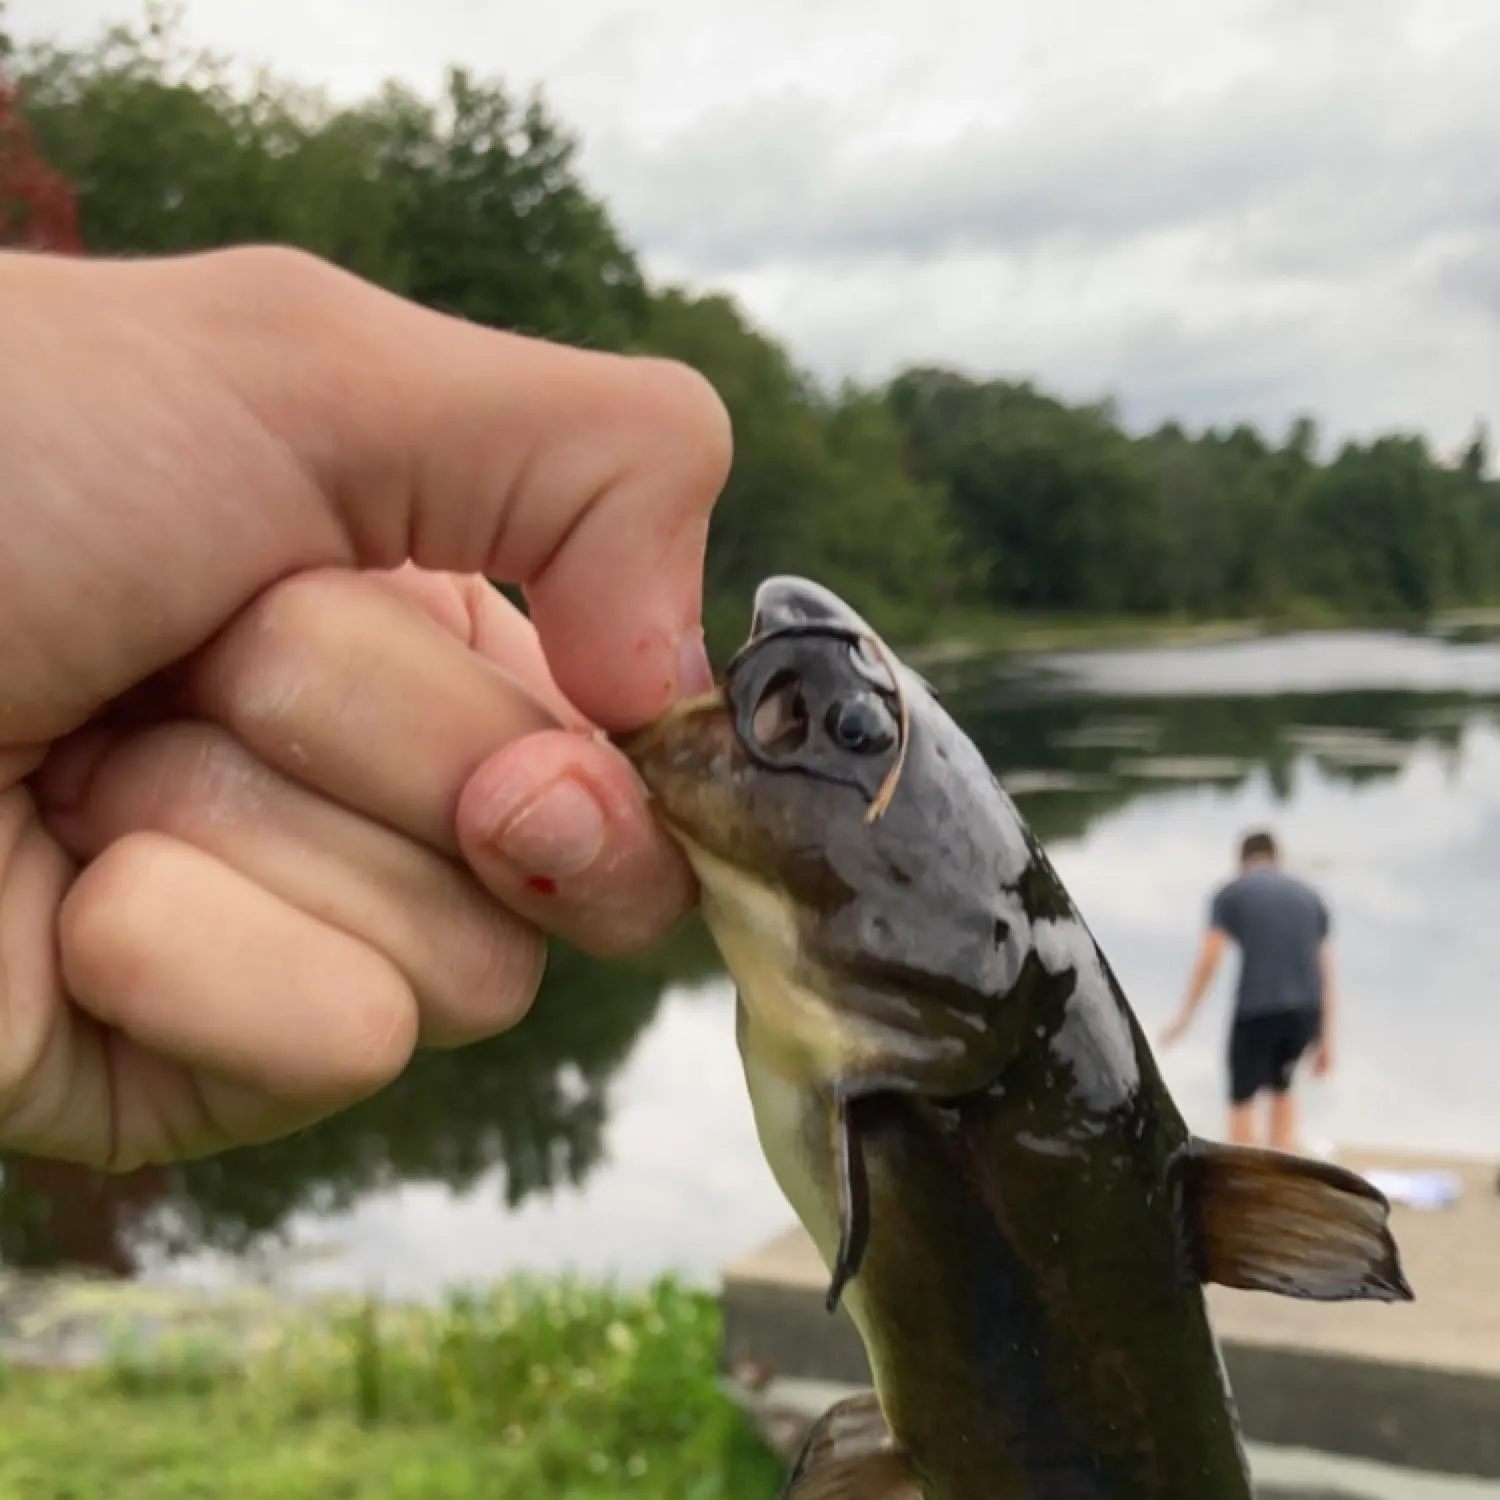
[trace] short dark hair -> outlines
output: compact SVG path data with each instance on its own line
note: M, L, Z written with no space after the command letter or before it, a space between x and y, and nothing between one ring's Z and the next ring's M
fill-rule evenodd
M1277 854L1277 844L1269 831L1257 830L1246 835L1241 842L1240 857L1242 863L1257 858L1275 859Z

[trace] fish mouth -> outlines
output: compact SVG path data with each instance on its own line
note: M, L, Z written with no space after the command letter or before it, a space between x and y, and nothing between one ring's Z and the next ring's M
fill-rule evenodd
M900 670L877 633L835 593L800 577L780 575L766 579L756 590L750 632L711 691L677 702L644 727L611 738L634 767L670 829L726 857L732 848L745 855L753 845L764 858L767 843L806 845L810 830L825 824L811 784L854 790L877 817L887 803L899 772L908 732ZM808 785L808 800L799 808L800 828L791 821L789 779ZM779 794L765 791L767 777L783 785Z
M856 836L855 821L882 817L901 774L909 731L903 670L877 635L837 594L799 577L775 575L756 588L750 631L713 689L675 703L649 724L611 738L639 775L660 818L698 866L702 854L763 877L807 862L822 843Z
M796 754L809 738L810 722L803 682L794 671L774 671L747 685L750 693L735 692L727 682L701 695L679 701L646 726L611 739L632 764L661 816L675 833L724 856L753 842L754 817L749 804L755 775Z
M746 761L735 730L735 717L726 687L722 683L705 693L678 701L650 723L627 733L611 736L612 743L631 763L663 820L673 832L698 843L715 827L723 838L740 820L740 799L736 794L737 775Z
M638 729L610 736L611 742L632 764L652 791L674 765L696 749L702 750L708 741L719 739L733 717L726 689L721 682L707 692L677 701L656 718Z
M870 629L839 597L822 586L793 575L773 575L756 587L748 636L729 663L720 681L708 692L678 701L645 727L611 737L613 744L628 758L670 821L674 821L672 787L686 775L730 770L724 759L730 737L738 739L741 753L731 759L771 757L798 747L807 736L806 700L792 672L774 673L771 681L747 685L754 702L746 702L746 688L738 685L746 665L768 637L805 630L854 635Z

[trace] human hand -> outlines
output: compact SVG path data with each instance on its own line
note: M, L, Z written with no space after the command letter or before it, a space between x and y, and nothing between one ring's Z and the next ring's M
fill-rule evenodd
M380 1087L403 1069L415 1044L456 1045L512 1026L533 999L545 956L539 925L602 954L633 952L661 938L693 901L693 880L619 753L587 732L640 724L707 679L698 624L706 519L728 470L728 419L706 383L680 366L552 347L431 314L294 251L243 250L161 262L107 263L0 254L0 946L0 1147L123 1168L286 1134ZM479 575L523 582L535 627Z
M1159 1037L1159 1044L1162 1049L1169 1048L1184 1035L1188 1028L1190 1016L1179 1012L1161 1031Z
M1313 1058L1313 1072L1316 1077L1326 1077L1333 1071L1334 1057L1331 1043L1324 1041L1320 1041L1315 1048Z

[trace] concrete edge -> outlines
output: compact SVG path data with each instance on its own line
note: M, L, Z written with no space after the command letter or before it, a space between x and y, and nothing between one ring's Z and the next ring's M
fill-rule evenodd
M1247 1440L1281 1448L1309 1450L1425 1473L1500 1481L1500 1377L1436 1367L1380 1362L1351 1355L1221 1340L1224 1358ZM721 1294L724 1322L721 1366L726 1373L752 1367L778 1378L823 1381L847 1388L869 1385L869 1369L863 1346L846 1311L811 1319L806 1289L741 1281Z
M1247 1453L1255 1482L1283 1488L1355 1496L1362 1500L1498 1500L1500 1484L1489 1480L1435 1474L1402 1466L1337 1456L1305 1449L1275 1447L1247 1440ZM753 1395L728 1376L721 1383L731 1398L754 1413L773 1409L796 1414L809 1424L840 1399L861 1389L863 1385L799 1378L775 1378Z

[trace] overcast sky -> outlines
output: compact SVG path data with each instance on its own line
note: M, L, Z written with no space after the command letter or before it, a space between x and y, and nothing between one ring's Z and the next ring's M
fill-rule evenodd
M1023 377L1077 398L1113 394L1130 423L1255 421L1277 432L1304 409L1337 435L1416 427L1451 451L1482 415L1500 430L1500 3L1481 0L1057 0L1042 6L975 0L612 0L187 0L192 37L348 96L395 74L431 89L449 61L545 91L555 110L584 137L583 168L654 275L730 290L818 375L878 378L913 360ZM10 28L20 37L87 38L103 21L141 14L126 0L10 0Z

